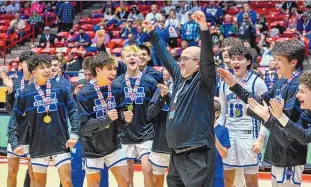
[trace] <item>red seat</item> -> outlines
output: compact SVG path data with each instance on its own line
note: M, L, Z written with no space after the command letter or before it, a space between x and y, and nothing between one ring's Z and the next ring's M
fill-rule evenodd
M268 14L268 9L264 8L258 8L254 10L256 11L255 12L259 15L268 15L269 13Z
M97 24L101 22L102 22L103 18L93 18L91 22L93 24Z
M277 26L278 25L283 26L285 22L283 21L276 21L272 22L272 23L268 25L269 29L270 29Z
M120 47L116 48L114 48L111 53L117 55L115 56L120 56L122 52L122 48Z
M95 35L95 32L93 31L86 31L85 33L89 35L91 39L93 39Z
M79 24L87 24L91 23L92 19L90 18L82 18L81 20L80 18Z
M239 13L239 9L235 7L230 7L228 11L227 12L228 14L232 15L236 16L235 15Z
M31 50L36 53L41 54L41 53L43 49L41 48L32 48Z
M42 53L51 54L55 54L56 52L56 48L45 48L40 52Z
M103 13L101 9L97 10L93 10L91 13L91 15L94 14L102 14Z
M75 24L73 27L74 30L77 31L79 30L80 26L79 24Z
M115 31L111 31L113 35L113 37L119 37L120 33L120 31L119 31L113 30Z
M83 26L82 24L80 28L82 28L86 31L93 31L93 25L91 24L84 24Z
M1 20L0 22L0 26L1 25L9 26L11 21L9 20Z
M283 32L282 37L292 37L293 33L295 33L295 30L287 30Z
M61 37L64 38L62 37L68 38L69 37L69 33L67 32L61 32L57 34L57 37Z
M119 47L123 47L123 41L124 43L123 39L119 38L115 38L110 40L112 41L110 42L114 42L115 45Z
M6 33L8 29L8 26L0 26L0 33Z
M7 36L7 34L5 33L0 33L0 39L2 40L6 38Z
M282 13L280 9L278 8L270 8L269 10L269 14L277 14L277 15Z

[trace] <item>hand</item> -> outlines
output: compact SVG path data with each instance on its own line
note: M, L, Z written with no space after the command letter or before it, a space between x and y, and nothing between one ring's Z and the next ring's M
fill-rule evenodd
M3 70L1 73L2 80L3 78L3 83L4 85L7 89L8 94L12 93L13 91L13 80L8 76L7 75Z
M127 123L131 123L133 118L133 112L131 111L124 111L123 114L124 114L124 118Z
M200 25L201 29L201 30L205 30L208 29L208 28L205 15L202 11L195 11L191 16L194 21L195 21Z
M166 96L168 93L168 87L167 86L162 84L158 84L158 88L160 88L160 92L162 93L160 93L162 97Z
M118 119L118 113L116 109L112 109L114 110L109 110L108 113L109 118L113 121Z
M150 21L145 20L145 21L142 22L142 27L148 32L152 32L155 28Z
M218 74L223 81L230 87L234 86L237 83L233 75L228 71L224 69L220 68L217 69Z
M72 138L70 139L66 142L66 148L70 148L68 147L73 148L77 142L77 140Z
M98 40L104 40L106 33L105 35L105 30L98 30L97 32L96 30L96 35Z
M19 146L12 152L15 154L20 155L24 155L24 152L22 147L20 146Z
M275 99L272 99L269 101L270 105L269 109L270 109L271 114L278 119L282 116L283 112L284 104L284 99L283 101L282 99L280 104L278 100L274 98Z
M269 120L270 116L269 109L267 105L264 100L263 103L264 105L259 104L255 99L251 98L249 98L248 101L249 106L251 110L257 114L259 116L264 119L265 123L266 122Z
M252 148L252 152L256 153L257 154L261 153L263 145L263 141L262 140L258 140L258 138L253 145Z
M79 84L75 89L74 91L74 95L76 95L77 96L80 90L83 86L83 84Z

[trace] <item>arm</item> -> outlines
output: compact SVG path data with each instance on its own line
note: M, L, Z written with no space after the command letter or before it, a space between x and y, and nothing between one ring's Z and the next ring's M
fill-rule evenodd
M160 92L159 88L155 93L154 95L155 101L154 103L153 101L153 103L149 105L147 115L147 120L150 121L152 119L156 118L159 114L163 108L165 104L166 98L167 97L162 97L160 93Z
M227 107L226 97L225 94L224 90L225 90L224 88L225 86L223 82L220 87L219 96L219 101L221 105L221 110L220 115L218 119L218 124L223 125L225 125L226 121Z
M68 89L65 89L65 102L68 113L69 118L71 126L71 128L70 139L74 139L78 140L78 136L80 132L80 125L78 109L76 102L75 102L71 93Z
M228 148L222 146L217 137L215 135L215 142L216 148L222 158L222 159L227 158L228 154Z

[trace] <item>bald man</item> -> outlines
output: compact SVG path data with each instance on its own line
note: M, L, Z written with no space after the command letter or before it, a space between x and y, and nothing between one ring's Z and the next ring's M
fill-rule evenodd
M215 158L216 154L215 150L214 129L214 98L216 78L215 66L212 53L212 47L210 35L207 25L205 16L203 12L199 11L192 15L194 20L200 25L201 33L202 48L196 47L189 47L183 50L178 64L170 54L164 45L160 40L158 33L154 31L154 26L148 21L143 21L143 26L150 34L152 43L156 50L157 57L162 61L168 72L172 75L174 84L173 93L170 103L168 117L166 125L166 133L169 147L172 149L171 158L169 166L169 172L167 176L167 183L168 187L175 187L179 186L192 187L196 186L208 187L213 186L215 173Z

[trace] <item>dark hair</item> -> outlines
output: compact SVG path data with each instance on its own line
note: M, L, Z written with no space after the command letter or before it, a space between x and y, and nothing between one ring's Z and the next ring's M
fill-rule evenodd
M275 46L272 50L272 54L278 56L283 56L287 58L289 62L290 61L295 59L297 60L296 69L301 68L302 68L303 63L305 56L305 45L303 42L296 39L292 39L294 40L289 40L278 42L276 42Z
M59 61L58 57L55 55L54 55L50 57L51 61L53 60L56 61L56 60Z
M51 64L51 60L45 56L49 56L47 55L35 55L33 56L27 61L28 65L28 70L30 73L36 69L37 67L42 65L45 64L48 66L52 65Z
M214 112L221 112L221 105L219 101L214 99Z
M150 51L149 47L148 47L145 45L138 45L138 47L142 50L146 50L148 55L150 56Z
M300 76L299 80L299 84L303 85L309 89L311 90L311 71L309 70L310 71L306 71Z
M89 64L90 66L90 63L93 58L94 57L86 57L83 61L82 65L82 69L90 69Z
M21 53L19 57L19 61L21 62L29 60L31 57L37 55L35 52L31 51L25 51L21 52Z
M235 44L242 44L241 40L237 38L229 37L230 38L225 38L222 43L222 47L228 47Z
M95 76L97 75L96 70L96 68L103 68L105 66L113 65L115 64L115 60L106 52L102 52L100 53L96 56L91 59L89 63L89 68L92 75Z
M250 62L251 63L247 65L247 70L249 70L251 68L252 64L252 58L251 54L250 49L246 48L242 43L234 43L231 46L230 50L229 48L229 55L231 59L233 55L235 55L244 56L248 62L249 60Z

